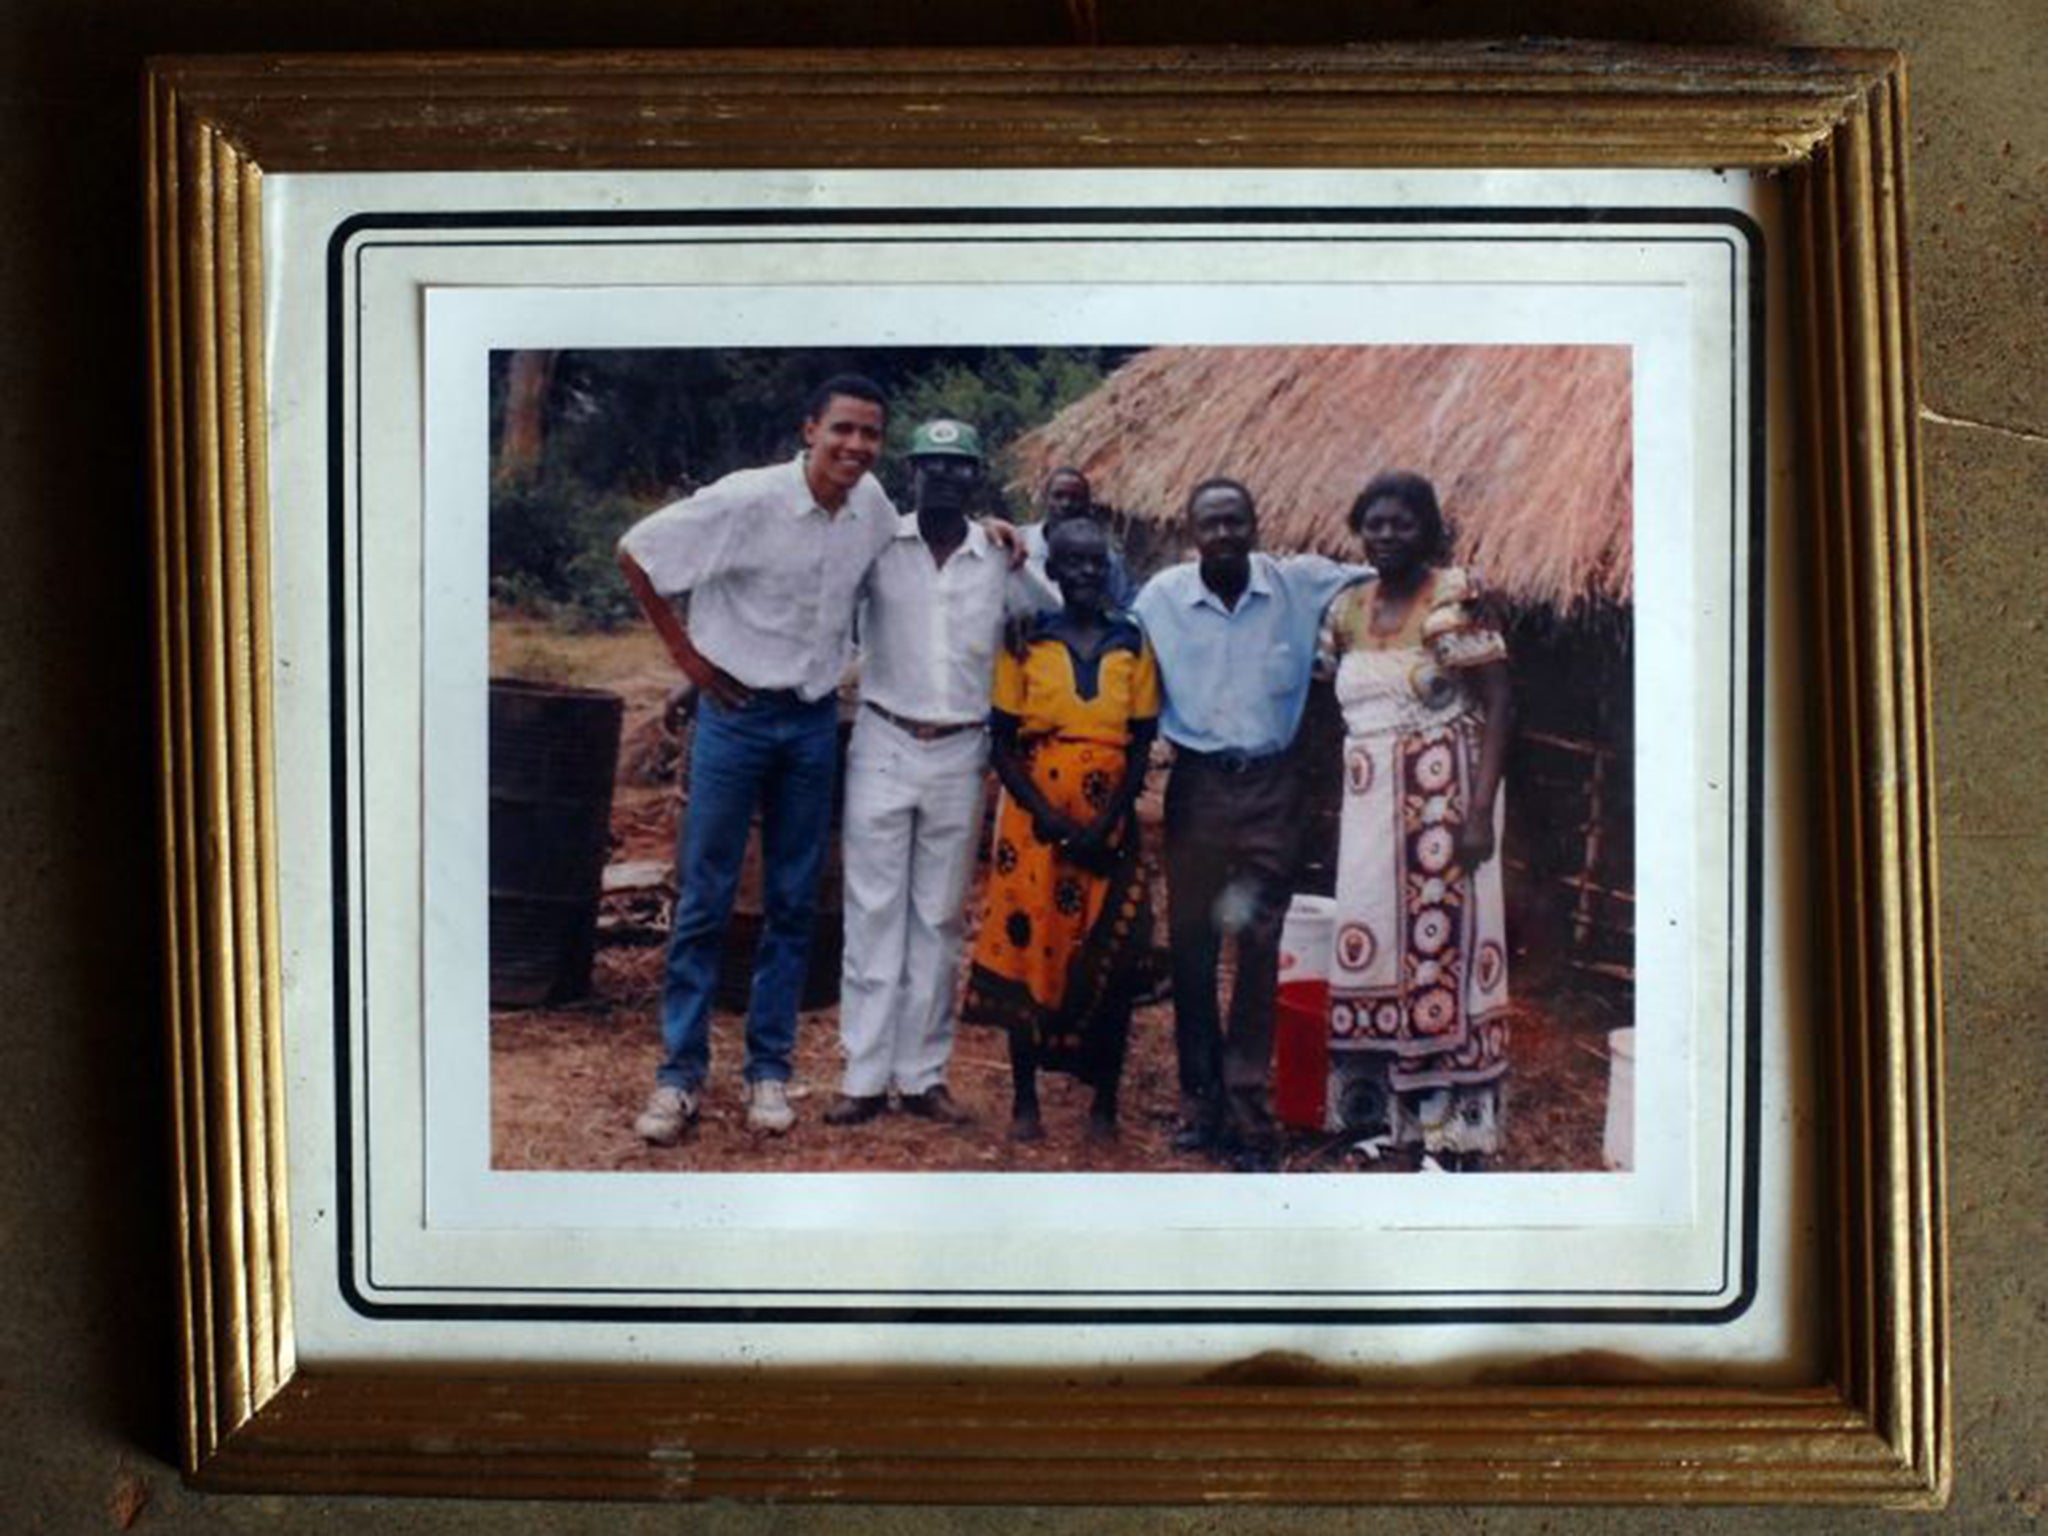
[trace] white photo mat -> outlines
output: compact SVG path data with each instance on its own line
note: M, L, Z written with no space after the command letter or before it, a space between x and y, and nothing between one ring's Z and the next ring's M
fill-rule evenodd
M1747 179L1699 173L1290 173L279 177L266 182L281 861L294 1253L300 1352L307 1357L1204 1365L1274 1347L1345 1362L1439 1366L1587 1349L1796 1374L1809 1298L1797 1257L1811 1194L1794 981L1782 968L1797 814L1765 813L1799 791L1774 771L1797 709L1772 706L1759 741L1750 705L1796 677L1796 624L1772 626L1769 689L1755 688L1751 538L1770 531L1773 592L1783 580L1782 530L1759 522L1753 300L1768 214ZM1638 952L1635 1165L1631 1172L1483 1176L529 1173L490 1168L485 898L487 356L507 348L1173 344L1602 343L1629 347L1634 385Z

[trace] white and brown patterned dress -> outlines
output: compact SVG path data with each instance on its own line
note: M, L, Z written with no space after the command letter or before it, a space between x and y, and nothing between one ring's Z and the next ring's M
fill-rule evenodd
M1485 717L1465 678L1470 669L1506 660L1504 640L1478 616L1477 582L1456 566L1433 569L1393 633L1375 633L1377 581L1350 588L1330 606L1324 638L1337 665L1335 689L1347 730L1331 980L1332 1050L1362 1052L1384 1070L1389 1130L1397 1144L1419 1144L1427 1152L1493 1154L1500 1149L1509 1040L1506 947L1498 851L1474 873L1458 866L1455 835L1466 815ZM1499 848L1501 795L1491 810Z

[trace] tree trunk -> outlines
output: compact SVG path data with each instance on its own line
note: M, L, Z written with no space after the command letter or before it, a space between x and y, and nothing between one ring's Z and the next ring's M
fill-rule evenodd
M503 434L500 445L498 475L507 478L529 475L539 467L546 434L546 402L557 353L552 350L521 350L513 353L508 375Z

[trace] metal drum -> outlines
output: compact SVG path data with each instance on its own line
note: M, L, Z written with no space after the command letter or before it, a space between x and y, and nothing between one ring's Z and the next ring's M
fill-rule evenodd
M624 701L611 692L500 679L490 682L488 727L490 996L493 1006L529 1006L578 998L589 991L601 883L609 848L611 806L620 744Z

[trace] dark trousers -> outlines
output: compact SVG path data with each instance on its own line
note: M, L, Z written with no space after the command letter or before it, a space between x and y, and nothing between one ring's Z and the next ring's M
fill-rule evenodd
M1268 1099L1279 941L1295 868L1299 819L1298 773L1291 753L1233 772L1185 754L1177 760L1167 789L1165 831L1171 958L1182 1115L1245 1146L1265 1146L1275 1135ZM1219 1004L1219 964L1225 935L1236 939L1236 967L1226 1029Z

